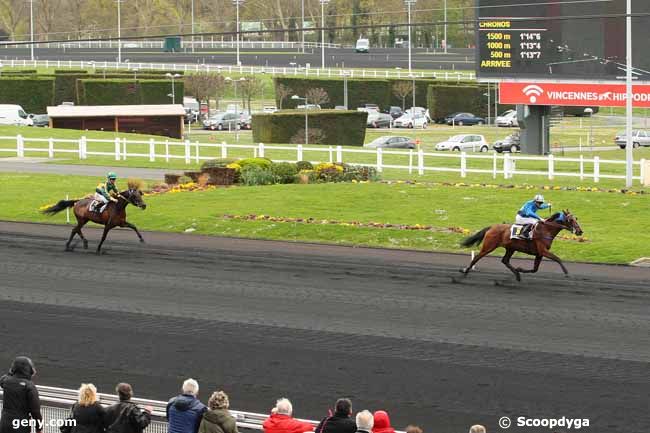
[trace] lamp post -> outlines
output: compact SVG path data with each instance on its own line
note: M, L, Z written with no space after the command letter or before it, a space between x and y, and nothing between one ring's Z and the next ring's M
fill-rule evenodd
M305 33L304 29L305 23L305 0L301 0L301 30L302 28L301 35L301 39L302 41L301 46L302 52L304 55L305 51Z
M117 40L118 46L118 64L122 62L121 31L121 2L124 0L116 0L117 5L118 25L118 42Z
M308 106L307 97L299 97L298 95L294 95L290 98L293 100L304 100L305 102L305 145L309 145L308 132Z
M593 113L593 109L589 107L584 109L584 113L588 115L589 116L589 120L590 126L589 133L588 142L593 149L593 121L592 117Z
M411 24L411 8L415 4L417 0L404 0L407 7L408 15L408 64L409 74L413 73L412 72L412 40L411 33L412 35Z
M194 20L194 0L191 0L191 30L192 36L191 41L192 39L192 52L195 52L195 39L194 35L195 31Z
M631 12L632 14L631 0L627 0L626 9L626 56L627 60L626 77L626 165L626 185L628 188L633 186L633 149L632 134L633 108L632 69L632 23Z
M236 40L237 38L236 45L236 62L237 66L241 66L240 53L240 28L239 9L241 4L242 6L245 0L232 0L232 1L236 8Z
M31 60L33 61L35 60L34 49L34 27L33 10L33 6L34 0L29 0L30 6L30 39L31 43L30 46Z
M350 76L350 72L348 71L343 71L342 74L343 74L344 84L344 104L343 104L346 110L348 110L348 77Z
M174 81L176 78L180 78L181 76L180 74L176 74L166 73L166 77L171 79L172 86L172 93L167 96L171 96L172 100L172 104L175 104L175 88Z
M447 38L447 0L444 0L444 53L447 54L447 45L448 47Z
M237 89L238 83L242 83L246 81L247 81L245 77L240 77L239 80L236 80L230 77L226 77L224 80L227 82L232 83L234 88L234 97L236 101L237 99Z
M319 0L321 5L321 68L325 70L325 20L325 14L324 13L326 5L329 4L330 0Z

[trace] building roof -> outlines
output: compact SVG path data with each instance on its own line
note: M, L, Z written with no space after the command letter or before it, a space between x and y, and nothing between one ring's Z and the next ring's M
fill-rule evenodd
M131 116L185 116L185 111L183 105L177 104L166 104L164 105L122 105L100 106L75 106L63 105L47 107L47 113L50 118L75 117L98 117Z

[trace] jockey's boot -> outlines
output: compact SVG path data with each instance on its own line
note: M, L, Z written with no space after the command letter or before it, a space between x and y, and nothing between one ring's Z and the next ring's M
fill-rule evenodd
M525 224L523 228L522 227L521 236L523 238L529 240L531 239L531 230L533 225L531 224Z

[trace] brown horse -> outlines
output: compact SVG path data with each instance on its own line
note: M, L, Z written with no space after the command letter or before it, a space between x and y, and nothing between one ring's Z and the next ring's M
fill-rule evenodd
M583 232L576 218L567 210L556 213L549 218L537 224L532 234L532 240L510 239L512 225L504 224L499 224L487 227L462 241L461 246L468 247L474 245L478 245L483 241L483 245L479 253L472 261L469 266L460 271L466 276L479 260L499 247L505 248L506 252L502 259L502 263L515 274L517 281L521 281L520 273L536 273L544 256L558 263L566 276L568 271L559 257L550 252L552 242L561 230L568 230L580 236ZM530 270L525 270L521 268L514 268L509 262L515 252L521 252L535 256L534 268Z
M77 225L73 228L69 238L66 244L66 252L71 250L70 244L77 233L83 241L84 250L88 248L88 242L82 233L81 228L90 221L104 226L103 234L100 242L96 250L97 254L101 254L101 247L106 238L109 231L115 227L128 227L135 231L141 242L145 242L136 226L126 221L126 207L131 204L144 210L147 207L142 198L142 193L140 190L140 183L133 181L129 181L129 189L118 194L117 201L108 203L103 211L100 213L88 210L93 198L87 198L75 200L61 200L56 204L42 211L44 214L53 215L67 208L73 207L74 213L77 220Z

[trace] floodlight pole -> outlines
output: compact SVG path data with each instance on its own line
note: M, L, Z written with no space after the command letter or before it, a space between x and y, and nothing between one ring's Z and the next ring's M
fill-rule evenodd
M304 55L305 51L305 32L304 28L305 22L305 0L301 0L301 18L302 16L301 25L301 39L302 41L301 46L302 52Z
M237 66L241 66L240 53L240 18L239 9L241 4L243 4L244 0L232 0L236 7L236 37L237 41L236 46L236 60Z
M626 23L626 56L627 60L626 75L626 186L629 188L633 186L633 146L632 133L633 111L632 67L632 19L631 15L632 11L631 4L631 0L627 0Z
M195 40L194 36L195 30L194 8L194 0L191 0L191 27L192 39L191 37L192 43L192 52L195 52Z
M321 68L325 70L325 12L325 7L329 2L331 0L320 0L321 8Z
M116 0L117 2L118 27L118 42L117 40L118 46L118 66L122 63L121 34L121 1L123 0Z
M409 74L412 74L412 44L411 13L411 7L418 0L404 0L407 6L408 16L408 64Z
M444 49L444 53L446 54L448 53L447 48L448 44L447 39L447 0L444 0Z
M30 47L31 57L32 63L35 59L34 50L34 27L33 10L33 6L34 0L29 0L30 4L30 24L31 42Z

